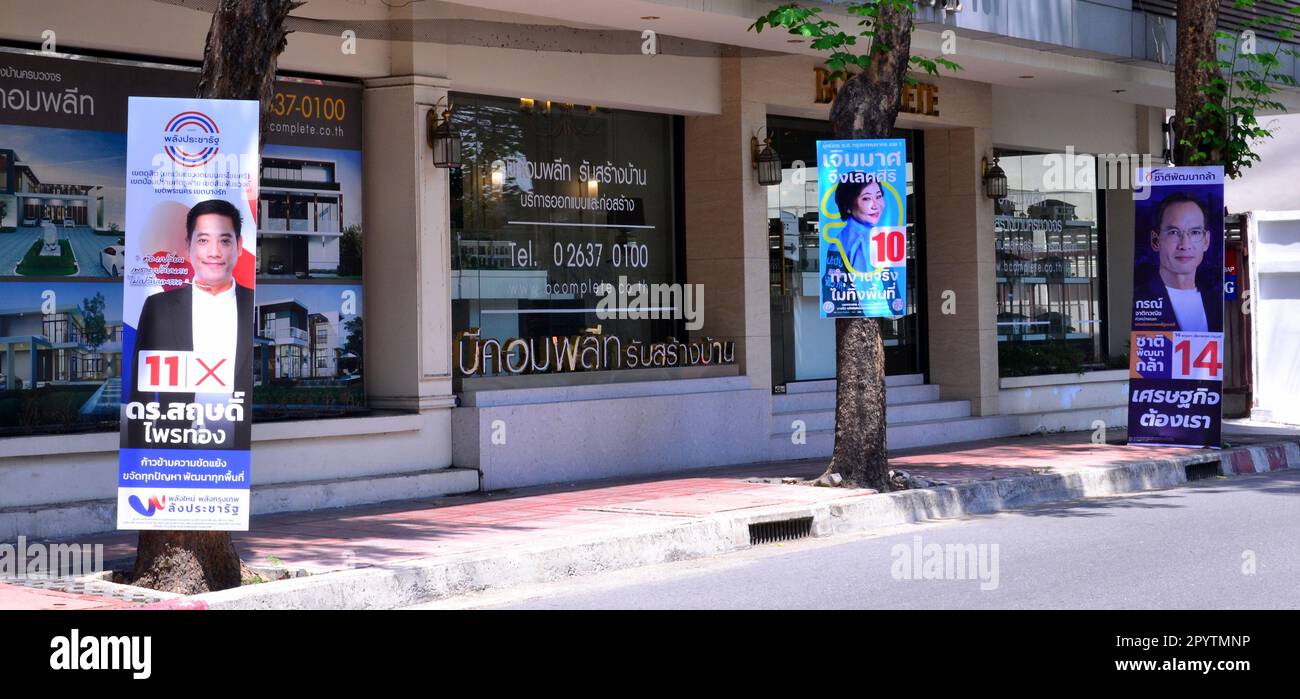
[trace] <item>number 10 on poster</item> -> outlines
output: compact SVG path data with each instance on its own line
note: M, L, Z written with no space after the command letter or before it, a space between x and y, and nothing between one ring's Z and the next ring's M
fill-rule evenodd
M869 262L874 267L906 267L906 230L899 228L878 228L872 230L869 241Z

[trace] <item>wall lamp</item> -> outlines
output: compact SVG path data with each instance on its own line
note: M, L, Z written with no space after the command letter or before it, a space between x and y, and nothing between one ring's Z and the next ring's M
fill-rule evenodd
M451 109L443 98L429 110L426 116L426 126L428 143L433 152L434 166L443 169L452 169L461 167L461 138L458 132L453 129L450 121ZM438 112L438 104L446 105L440 116Z
M1008 194L1008 178L1005 172L998 164L1001 159L995 158L991 167L987 158L982 158L982 176L987 198L997 201L1006 198Z
M783 179L782 163L779 155L772 146L772 139L769 131L764 127L760 127L751 138L751 167L756 170L758 183L763 186L780 185ZM767 133L761 145L758 136L760 130Z

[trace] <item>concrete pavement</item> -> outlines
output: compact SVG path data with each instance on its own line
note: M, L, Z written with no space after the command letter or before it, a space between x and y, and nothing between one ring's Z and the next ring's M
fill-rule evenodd
M647 479L575 484L332 510L254 517L251 532L236 534L236 546L248 564L263 567L274 564L309 576L196 597L197 604L220 608L402 606L480 589L522 584L746 549L750 546L750 524L808 518L814 536L848 533L924 520L1000 511L1077 498L1170 487L1186 483L1188 466L1199 462L1212 472L1247 473L1253 470L1300 466L1300 447L1278 441L1288 433L1232 436L1231 441L1275 446L1223 452L1092 443L1090 432L995 440L891 454L891 465L952 486L886 494L781 484L783 478L811 478L825 469L822 460L713 469ZM117 532L77 540L105 545L105 561L128 559L134 552L135 533ZM0 587L0 608L6 606L5 588Z

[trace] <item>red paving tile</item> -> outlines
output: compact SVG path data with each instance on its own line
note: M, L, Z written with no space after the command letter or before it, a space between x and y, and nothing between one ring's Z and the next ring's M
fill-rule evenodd
M88 594L76 594L53 590L38 589L7 583L0 583L0 609L9 610L60 610L118 609L134 606L129 602Z

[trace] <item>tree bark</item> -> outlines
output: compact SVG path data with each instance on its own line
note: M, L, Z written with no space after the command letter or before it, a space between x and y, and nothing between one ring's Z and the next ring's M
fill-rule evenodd
M264 142L267 126L266 114L274 93L274 82L278 56L287 44L287 32L283 26L290 12L306 3L293 0L223 0L214 15L205 43L204 62L195 97L219 99L254 99L260 101L260 142Z
M889 490L886 438L886 401L884 355L880 322L877 318L842 318L836 320L837 389L835 438L832 458L826 474L838 473L847 485L872 488L882 492ZM869 66L846 81L832 103L830 115L834 136L845 139L889 138L893 133L910 59L910 44L913 20L910 10L882 3L876 42L871 48L872 61Z
M204 61L195 97L217 99L255 99L261 101L259 146L264 143L267 126L266 115L273 93L277 58L288 42L284 22L290 12L304 3L291 0L223 0L214 14L205 43ZM133 584L154 589L185 594L196 594L236 587L241 584L241 562L229 531L151 531L139 532Z
M1173 152L1175 165L1201 165L1220 164L1224 162L1224 154L1220 148L1205 148L1208 159L1193 163L1191 157L1201 148L1181 144L1184 139L1197 143L1201 140L1195 134L1207 131L1217 134L1225 133L1224 117L1216 113L1200 114L1201 108L1213 99L1199 89L1221 76L1218 70L1204 63L1217 60L1217 42L1216 33L1219 15L1219 0L1179 0L1177 8L1177 39L1175 72L1176 82L1176 102Z

